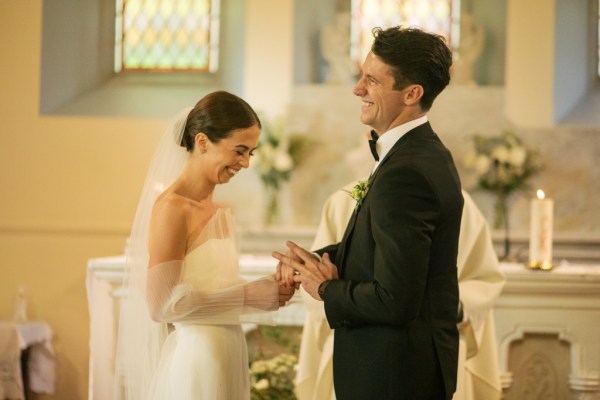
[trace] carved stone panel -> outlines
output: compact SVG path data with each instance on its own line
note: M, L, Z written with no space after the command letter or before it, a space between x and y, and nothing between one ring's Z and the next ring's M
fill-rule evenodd
M569 395L568 378L570 371L569 344L558 339L558 335L540 334L526 334L522 340L515 341L510 347L509 356L509 366L513 374L513 386L505 392L505 400L520 399L543 400L569 400L573 398Z

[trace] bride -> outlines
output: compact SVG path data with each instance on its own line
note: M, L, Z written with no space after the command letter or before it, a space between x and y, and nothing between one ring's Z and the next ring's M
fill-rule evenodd
M293 296L293 290L280 285L269 276L250 283L240 280L234 228L230 211L213 202L215 185L228 183L241 169L249 167L249 159L258 142L261 126L258 116L244 100L230 93L219 91L203 97L192 110L184 110L169 128L158 148L148 172L126 252L129 271L125 284L126 296L122 305L117 353L115 397L136 400L248 399L250 395L247 348L241 325L255 312L275 310Z

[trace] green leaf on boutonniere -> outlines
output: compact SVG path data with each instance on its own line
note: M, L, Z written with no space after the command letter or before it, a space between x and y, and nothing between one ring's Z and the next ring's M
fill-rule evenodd
M372 180L361 180L353 187L352 191L346 191L356 202L355 209L353 210L358 211L362 205L363 200L368 192Z

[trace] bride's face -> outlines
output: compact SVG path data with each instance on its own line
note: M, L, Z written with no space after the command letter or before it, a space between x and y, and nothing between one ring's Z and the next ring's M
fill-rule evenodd
M250 158L257 146L261 130L257 124L249 128L245 128L234 130L228 138L223 139L217 143L208 142L206 154L203 155L207 157L209 168L209 179L214 179L215 183L227 183L243 168L248 168L250 164Z

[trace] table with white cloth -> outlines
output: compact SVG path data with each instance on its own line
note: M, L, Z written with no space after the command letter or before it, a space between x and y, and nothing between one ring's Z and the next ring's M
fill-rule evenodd
M46 322L42 321L17 322L11 321L0 321L0 400L9 399L21 400L26 398L26 388L36 393L54 394L55 378L55 358L51 341L53 334L52 330Z

